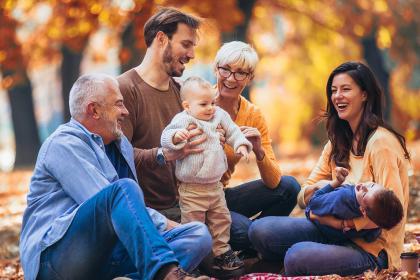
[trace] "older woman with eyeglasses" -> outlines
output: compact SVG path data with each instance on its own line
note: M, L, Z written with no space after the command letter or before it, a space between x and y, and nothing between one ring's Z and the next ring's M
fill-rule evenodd
M248 229L252 222L249 218L261 213L257 218L268 216L288 216L296 205L297 197L301 187L294 177L282 175L279 165L275 157L272 147L267 124L259 108L240 95L246 86L251 83L258 60L257 53L250 45L239 41L226 43L219 49L214 62L217 81L217 90L219 94L216 101L217 105L227 111L231 117L252 144L261 179L248 182L232 188L225 188L226 201L232 217L231 236L231 244L234 249L240 250L249 248L251 243L248 238ZM222 179L222 183L226 186L240 158L229 145L225 145L225 152L227 156L228 168Z

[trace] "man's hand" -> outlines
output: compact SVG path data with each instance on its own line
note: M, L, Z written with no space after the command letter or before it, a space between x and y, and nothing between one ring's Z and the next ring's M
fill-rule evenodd
M261 142L261 134L257 128L246 126L242 126L240 127L241 131L247 139L247 140L251 142L253 149L254 154L255 154L258 161L260 161L265 158L265 153L262 147Z
M187 128L189 136L187 140L188 141L184 147L182 149L178 150L171 150L164 148L163 151L166 161L171 161L181 159L185 157L190 154L199 153L203 152L204 149L200 148L197 148L198 145L206 141L207 138L205 134L204 136L202 130L198 128L194 124L190 124ZM190 139L195 139L193 138L198 138L196 139L191 141ZM201 136L199 137L196 136Z
M236 153L241 155L248 163L249 161L249 155L248 150L246 145L242 145L238 147Z
M189 136L189 131L186 129L180 129L174 134L173 139L173 144L175 145L181 142L188 140Z
M169 219L167 219L167 225L166 230L169 230L174 228L178 226L180 224L176 222Z

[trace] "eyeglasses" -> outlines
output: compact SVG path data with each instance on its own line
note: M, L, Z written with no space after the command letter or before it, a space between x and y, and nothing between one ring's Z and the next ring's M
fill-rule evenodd
M236 81L242 81L246 79L250 73L246 72L238 71L239 72L234 72L226 68L222 67L218 67L218 71L221 76L225 78L229 78L232 73L234 78Z

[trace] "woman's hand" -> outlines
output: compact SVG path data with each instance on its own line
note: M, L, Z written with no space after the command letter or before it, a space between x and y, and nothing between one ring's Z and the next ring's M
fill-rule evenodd
M317 220L320 224L329 226L339 230L343 230L342 224L343 226L343 220L335 218L335 217L330 215L326 216L319 216L312 213L312 211L310 211L310 220Z
M223 125L219 124L216 129L217 133L219 133L219 138L221 146L224 148L224 146L226 143L226 138L225 136L226 132L222 126Z
M315 192L321 188L320 184L312 184L314 185L309 185L304 188L304 201L305 205L308 205L309 202Z
M311 210L310 213L310 220L317 220L320 224L329 226L336 229L344 231L347 231L356 227L352 219L346 220L338 219L331 215L324 216L320 216L313 214Z
M253 147L253 151L256 156L257 160L259 161L263 160L265 156L265 152L262 148L261 141L261 135L258 129L253 127L243 126L240 127L240 128L242 132L247 139L249 141L250 141Z
M203 152L204 148L197 148L198 145L206 141L207 138L206 135L203 135L203 131L193 124L190 124L187 129L189 134L189 136L187 142L183 148L179 150L173 150L164 148L163 151L164 156L166 161L170 161L182 159L188 155L190 154L199 153ZM197 138L197 139L190 141L195 138L193 137L198 137Z

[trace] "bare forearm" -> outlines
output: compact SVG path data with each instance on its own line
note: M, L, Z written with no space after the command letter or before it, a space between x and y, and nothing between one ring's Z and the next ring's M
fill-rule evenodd
M336 218L335 217L330 215L324 216L318 216L312 213L312 210L310 213L310 219L313 220L317 220L320 224L329 226L336 229L346 231L355 228L355 225L352 219L344 220Z

